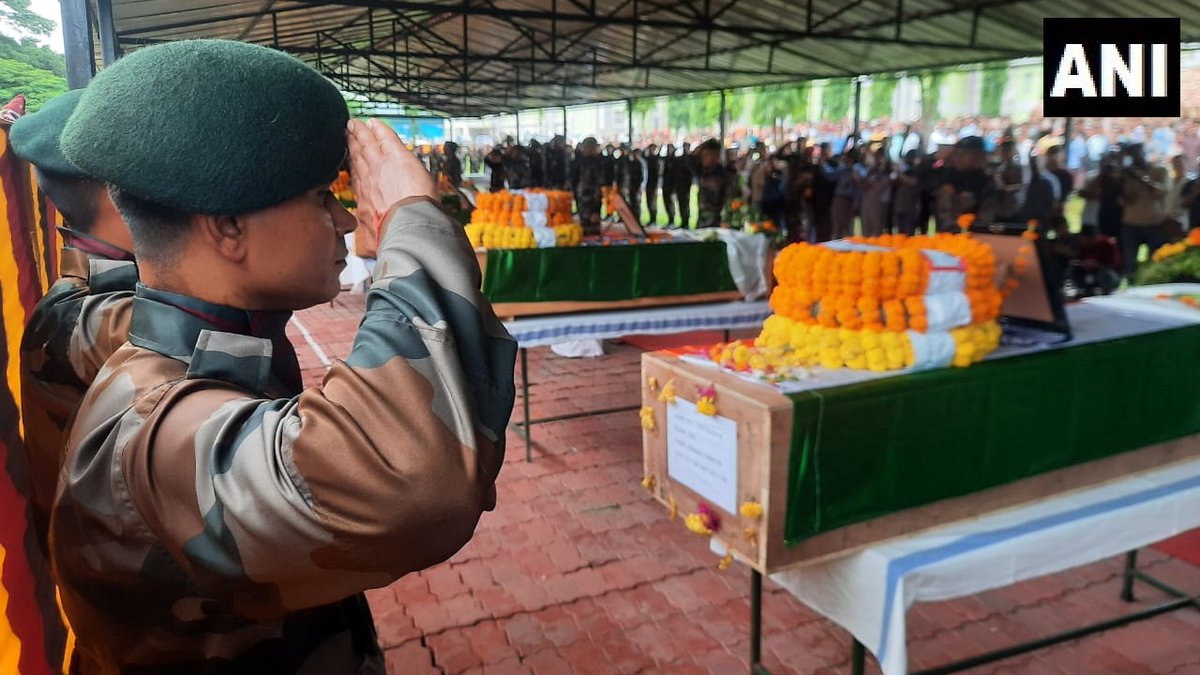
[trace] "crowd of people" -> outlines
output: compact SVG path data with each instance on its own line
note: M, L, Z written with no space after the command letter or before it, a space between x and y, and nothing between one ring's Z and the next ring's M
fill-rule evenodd
M765 142L766 130L735 130L724 148L716 139L676 144L660 134L641 147L586 139L574 148L560 135L544 145L532 140L526 147L507 139L502 145L461 152L453 144L426 159L432 170L460 183L465 163L467 171L485 169L491 189L541 187L574 191L581 220L588 231L597 231L608 193L620 194L635 217L655 225L661 202L668 227L717 227L724 207L736 199L748 204L755 217L780 225L791 241L824 241L859 233L868 236L889 232L910 234L928 229L954 232L959 214L972 213L981 224L995 222L1030 223L1077 250L1112 251L1098 256L1114 273L1131 274L1143 244L1153 250L1200 223L1200 180L1195 179L1200 157L1200 133L1193 119L1149 125L1145 120L1076 120L1068 137L1063 120L1011 124L1007 118L967 118L937 123L927 135L917 123L874 122L843 136L844 124L824 123L790 130L803 135L774 148ZM1085 199L1080 223L1067 223L1066 203L1073 194ZM696 189L696 221L692 217L692 189Z

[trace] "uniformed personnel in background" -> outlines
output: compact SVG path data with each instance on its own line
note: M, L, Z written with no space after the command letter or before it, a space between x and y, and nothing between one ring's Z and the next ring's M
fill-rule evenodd
M696 148L695 155L695 163L699 166L698 215L697 228L708 228L720 226L723 209L732 196L735 178L734 170L722 160L721 146L717 140L710 139Z
M455 189L461 187L463 170L461 161L458 156L458 146L456 143L447 141L443 147L443 172L451 186Z
M516 346L479 292L480 272L461 226L440 211L433 179L390 127L378 121L350 123L342 94L310 66L277 51L238 42L194 39L141 48L102 70L90 84L60 137L64 156L88 175L104 180L131 232L141 280L132 302L129 341L111 356L84 399L70 434L51 521L51 547L65 614L76 634L78 673L384 673L384 662L363 592L445 560L470 540L481 513L492 508L514 393L512 377ZM343 238L356 224L328 188L348 156L362 222L381 230L376 274L350 356L334 364L318 388L303 389L296 355L283 330L292 312L336 297L346 254ZM233 113L213 115L214 100Z
M601 232L601 208L602 194L601 190L604 173L604 164L599 152L599 147L595 138L588 137L578 146L570 172L570 181L573 186L577 212L585 234L596 235Z
M559 190L569 189L567 183L570 160L565 143L565 139L560 135L554 137L546 148L545 161L546 187L550 189Z
M627 153L623 163L622 183L621 187L622 195L634 216L634 220L640 223L641 219L641 196L644 177L644 173L640 150L635 150Z
M20 371L26 459L34 530L44 553L48 553L49 516L61 468L68 425L89 386L109 356L128 339L131 303L137 279L132 240L103 183L84 174L63 156L58 140L84 90L74 90L46 102L38 112L18 119L10 131L10 145L15 155L33 164L38 186L63 216L60 276L37 305L26 325L20 348Z
M527 187L538 188L543 188L546 186L545 179L545 166L544 161L545 155L543 146L535 139L530 141L529 146L526 152L528 160L529 172L530 179Z
M525 148L516 144L508 146L505 155L505 169L508 187L513 190L525 189L531 186L531 176L529 156Z
M646 148L643 158L645 165L645 192L648 215L648 223L652 225L656 223L657 219L659 188L662 172L662 159L659 155L659 151L657 145L651 144Z
M505 189L507 178L506 166L507 164L503 150L500 146L494 146L484 158L484 165L491 170L490 179L489 190L494 193Z
M668 219L673 221L672 203L679 216L679 227L686 229L690 226L690 201L694 175L689 155L690 144L683 144L683 155L674 155L674 145L669 145L665 164L663 186L664 196L668 205Z

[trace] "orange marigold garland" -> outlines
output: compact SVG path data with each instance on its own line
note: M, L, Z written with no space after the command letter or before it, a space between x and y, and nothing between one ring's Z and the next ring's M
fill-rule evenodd
M809 367L850 368L884 371L920 365L971 365L996 348L1000 333L997 321L1003 301L1032 254L1036 229L1030 230L1012 274L1002 288L997 288L995 256L989 245L969 235L974 218L962 218L959 224L964 233L914 237L893 234L870 238L854 237L821 245L793 244L776 255L774 273L778 283L769 301L774 312L753 344L743 341L717 345L710 352L711 359L727 367L776 379L806 374Z

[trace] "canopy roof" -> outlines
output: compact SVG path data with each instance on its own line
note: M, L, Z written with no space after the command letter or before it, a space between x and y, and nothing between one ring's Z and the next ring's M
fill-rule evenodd
M127 52L141 45L186 38L221 37L273 46L292 53L317 67L346 91L459 116L887 72L906 71L1041 55L1043 16L1183 16L1184 41L1200 40L1200 0L775 0L463 0L459 2L412 0L342 0L334 3L305 0L111 0L118 48Z

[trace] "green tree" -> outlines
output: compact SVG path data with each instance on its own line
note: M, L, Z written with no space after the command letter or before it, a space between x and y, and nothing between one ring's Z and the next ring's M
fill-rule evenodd
M822 96L821 115L823 119L833 121L844 119L850 114L849 110L852 96L852 82L848 79L837 79L828 81L825 85Z
M1001 115L1001 105L1005 88L1008 81L1008 64L1004 64L985 68L982 73L980 113L985 116L994 117Z
M645 120L646 115L656 107L657 103L657 98L641 98L633 100L633 112L638 121L638 129L645 129L646 125Z
M929 128L938 118L938 104L941 86L945 76L945 71L924 71L918 75L920 91L922 113L921 117L924 128Z
M31 9L31 0L3 0L0 4L0 23L10 27L15 30L23 36L47 36L52 32L56 25L53 20L40 16Z
M667 108L668 125L675 130L687 130L691 128L698 97L692 94L669 97Z
M36 111L46 101L67 91L67 84L65 79L57 76L49 71L40 69L23 62L0 58L0 101L7 102L19 94L26 94L26 108L28 112Z
M899 80L895 75L886 74L871 77L869 108L867 112L867 119L876 120L886 116L890 117L893 111L893 96Z
M807 117L809 85L806 83L798 85L778 85L763 87L756 89L750 115L750 122L757 126L775 126L788 119L799 120Z
M49 71L58 76L65 77L66 73L65 62L63 55L56 53L48 47L38 44L34 38L24 38L19 42L7 36L0 35L0 58L24 62L37 68Z

